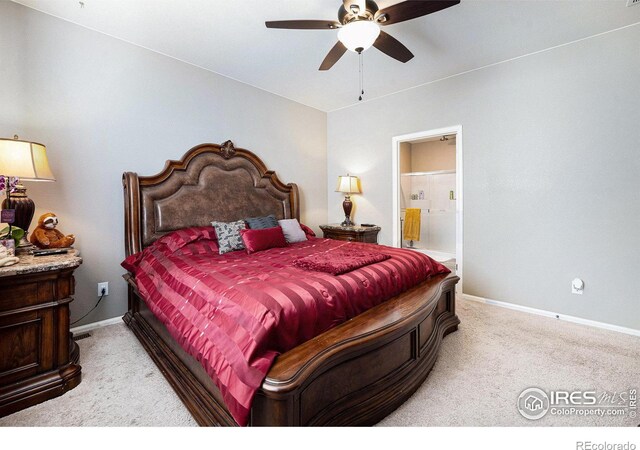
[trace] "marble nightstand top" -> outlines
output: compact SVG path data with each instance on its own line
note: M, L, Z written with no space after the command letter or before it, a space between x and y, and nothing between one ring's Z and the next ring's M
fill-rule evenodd
M75 249L71 249L67 254L40 256L34 256L30 254L18 255L20 261L16 264L6 267L0 267L0 277L19 275L42 272L67 268L74 268L79 266L82 262L79 251Z
M334 224L326 224L320 225L320 229L336 230L340 230L351 231L358 233L369 231L381 231L381 226L365 227L359 225L349 226L343 226L338 223Z

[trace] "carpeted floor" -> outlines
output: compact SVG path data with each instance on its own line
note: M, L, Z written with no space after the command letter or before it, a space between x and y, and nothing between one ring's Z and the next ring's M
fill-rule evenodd
M640 422L639 417L555 416L549 414L535 422L522 417L516 409L517 397L527 387L538 387L545 390L574 389L618 392L640 387L640 338L569 323L469 301L458 301L458 314L462 321L459 331L445 338L438 361L425 383L406 403L379 424L386 426L637 426ZM123 323L93 331L92 337L79 341L84 380L77 388L58 398L0 419L0 426L193 426L197 425L141 346Z

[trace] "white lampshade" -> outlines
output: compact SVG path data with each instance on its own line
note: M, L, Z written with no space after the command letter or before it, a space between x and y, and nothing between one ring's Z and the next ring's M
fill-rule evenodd
M49 166L45 146L41 144L15 139L0 138L0 175L15 177L28 181L55 181L55 178Z
M378 24L372 21L366 20L358 20L347 24L338 31L338 38L347 49L356 52L356 49L366 50L372 46L380 34L380 28Z
M356 176L352 176L349 175L345 176L338 176L338 183L336 188L336 192L351 194L356 193L361 193L359 178Z

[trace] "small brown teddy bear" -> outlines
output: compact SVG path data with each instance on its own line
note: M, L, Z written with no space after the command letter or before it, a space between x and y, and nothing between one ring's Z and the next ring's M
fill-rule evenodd
M75 241L74 235L64 235L55 228L58 223L58 219L56 215L52 213L46 213L39 218L38 225L30 236L30 242L38 247L43 249L56 248L63 248L70 247Z

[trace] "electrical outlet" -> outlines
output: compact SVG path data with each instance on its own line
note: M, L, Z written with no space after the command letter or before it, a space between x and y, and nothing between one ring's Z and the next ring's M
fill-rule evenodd
M626 6L628 7L636 5L640 5L640 0L627 0L627 4Z
M107 282L100 282L102 283L98 283L98 296L108 296L109 294L109 283ZM104 294L103 292L104 289Z

